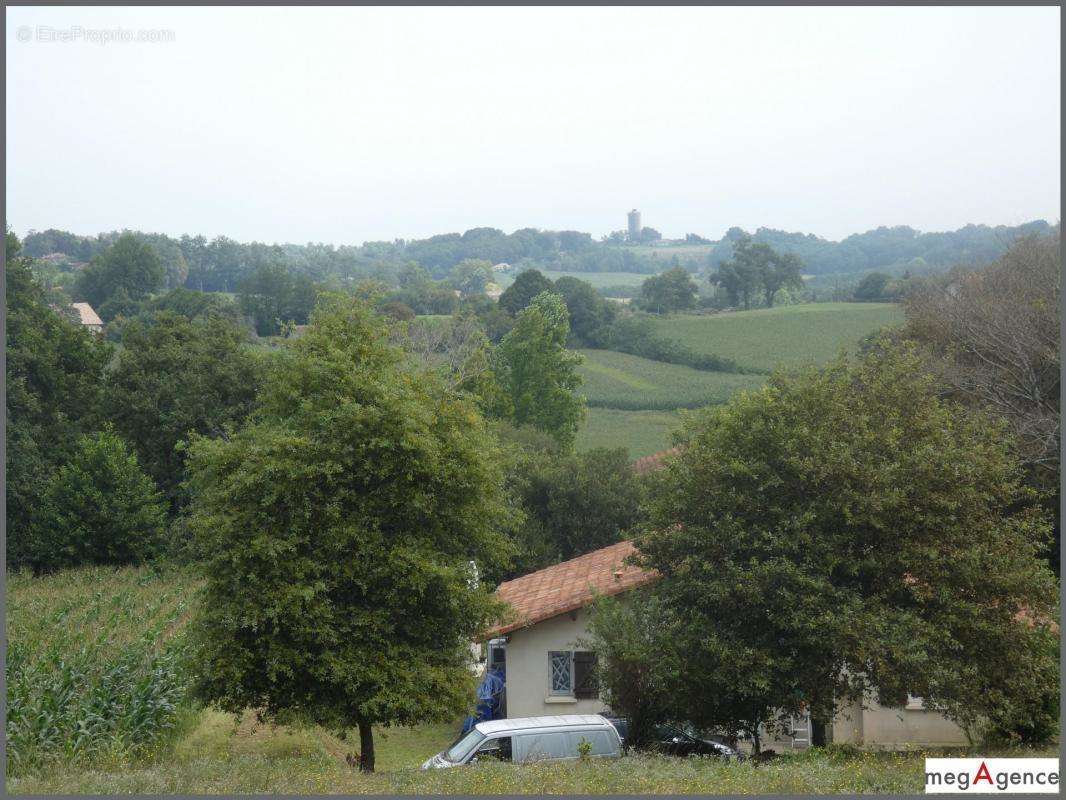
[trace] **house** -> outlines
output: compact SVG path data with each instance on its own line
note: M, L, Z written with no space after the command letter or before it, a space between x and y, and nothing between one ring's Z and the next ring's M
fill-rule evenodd
M100 333L103 331L103 322L89 303L85 302L76 302L71 304L71 306L81 324L93 332Z
M626 557L635 552L635 546L627 540L500 584L495 597L509 605L512 613L489 631L488 665L505 672L504 716L517 717L563 714L592 714L607 711L592 677L595 657L582 642L588 637L589 607L597 597L616 595L654 582L659 575L625 563ZM826 734L832 742L889 748L919 745L964 745L968 741L963 730L940 713L926 709L920 698L912 697L904 708L883 708L872 698L843 708ZM765 741L768 747L805 747L809 745L809 720L794 720L794 736L783 742Z

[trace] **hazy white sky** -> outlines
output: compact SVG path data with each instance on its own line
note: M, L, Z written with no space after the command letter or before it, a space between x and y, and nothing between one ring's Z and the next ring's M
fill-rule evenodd
M241 240L352 243L464 230L471 227L578 229L598 235L623 227L631 206L668 238L692 231L717 239L729 226L784 228L836 238L881 225L909 224L924 230L953 229L967 223L1010 224L1060 216L1060 41L1058 8L671 8L290 8L72 8L7 9L7 220L17 233L54 226L85 234L125 227L169 233L225 234ZM117 28L173 31L173 42L88 42L91 30ZM81 37L74 41L49 41L43 27Z

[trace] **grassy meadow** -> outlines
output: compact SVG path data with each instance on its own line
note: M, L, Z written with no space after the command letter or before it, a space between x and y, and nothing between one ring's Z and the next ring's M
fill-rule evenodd
M590 406L587 410L585 422L577 433L576 448L581 451L597 448L610 448L627 447L631 459L653 454L671 446L670 434L680 424L680 412L647 410L632 411Z
M663 337L678 340L698 352L712 354L733 359L744 368L766 370L782 367L792 367L807 363L823 363L833 358L843 346L852 350L868 334L882 327L901 324L904 314L899 305L876 303L809 303L765 309L707 315L675 315L656 320L656 331Z
M678 410L727 402L736 392L756 388L766 380L766 374L739 374L703 371L611 351L580 350L586 359L579 369L584 381L581 391L587 396L589 406L586 422L577 436L578 449L598 447L627 447L633 459L669 448L671 432L679 423ZM765 373L777 367L793 367L806 363L825 363L845 347L853 351L864 337L882 327L901 323L903 316L899 306L890 304L819 303L710 315L673 315L654 320L655 330L662 337L677 340L697 352L732 358L744 369Z
M587 398L588 406L626 410L673 410L681 408L693 408L724 403L738 391L758 387L764 380L764 376L704 371L608 350L579 350L585 360L578 369L584 381L581 390Z

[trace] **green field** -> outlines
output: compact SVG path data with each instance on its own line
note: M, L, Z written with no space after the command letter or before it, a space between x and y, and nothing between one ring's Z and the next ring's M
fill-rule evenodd
M595 448L627 448L631 459L653 454L671 446L670 433L679 426L680 416L677 411L630 411L594 407L588 409L585 423L578 432L576 442L577 449L583 451Z
M178 724L188 679L180 664L185 625L198 582L183 572L169 571L159 574L143 569L85 568L36 579L26 572L7 576L7 774L11 776L52 768L146 757L166 746Z
M679 245L658 246L650 245L627 245L626 249L637 255L654 257L668 263L675 256L683 263L694 261L704 262L709 254L714 248L716 244L683 244Z
M731 358L745 368L772 369L779 366L792 367L807 363L823 363L833 358L842 346L852 350L868 334L884 326L899 325L903 320L903 313L899 305L864 303L811 303L742 312L733 312L710 315L678 315L656 320L656 330L660 335L680 341L696 351Z
M585 359L579 369L584 381L581 390L586 396L589 406L628 410L672 410L682 408L692 408L724 403L738 391L757 387L763 383L764 377L760 375L747 375L705 371L607 350L579 350Z

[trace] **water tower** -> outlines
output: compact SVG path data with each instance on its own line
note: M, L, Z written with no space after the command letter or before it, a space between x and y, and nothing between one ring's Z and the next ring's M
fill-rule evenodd
M630 241L639 241L641 237L642 226L641 221L641 216L639 210L633 209L627 214L628 232L628 237Z

